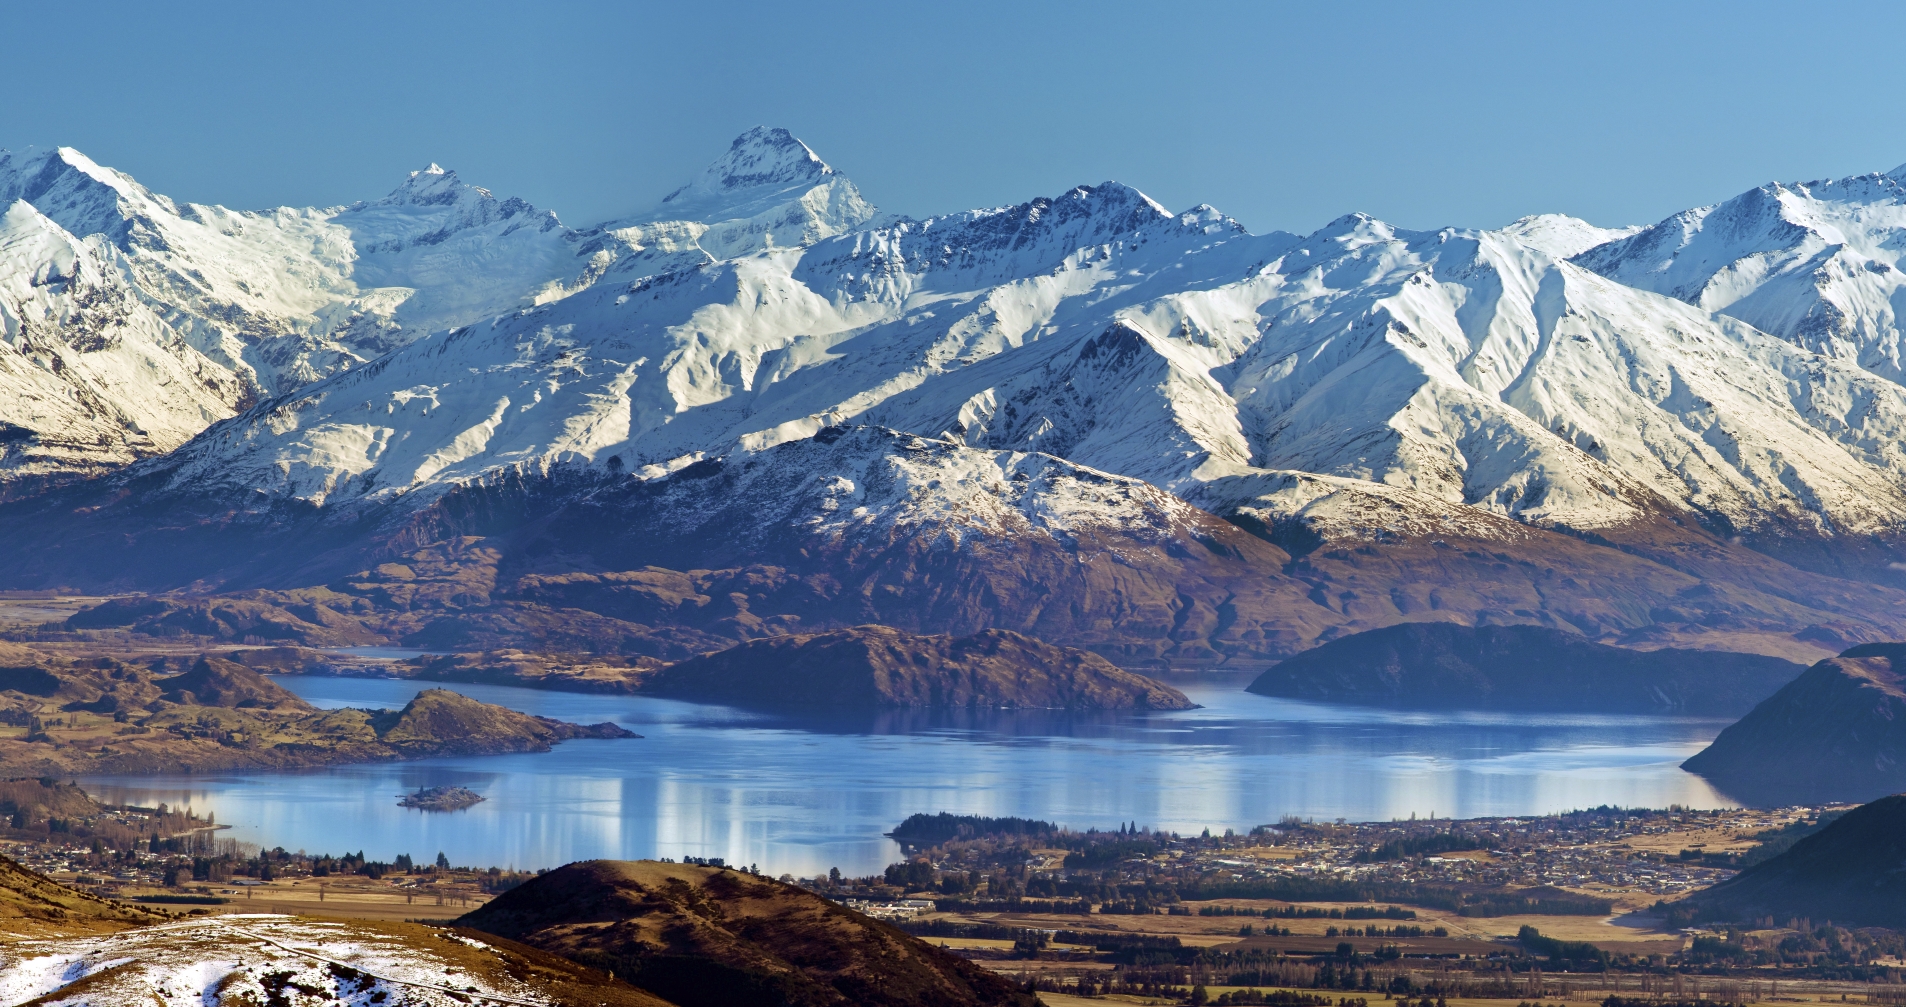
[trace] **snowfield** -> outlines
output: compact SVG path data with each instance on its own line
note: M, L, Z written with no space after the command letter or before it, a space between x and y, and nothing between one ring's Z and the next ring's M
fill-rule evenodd
M286 991L352 1007L448 1007L480 1003L539 1006L554 1002L537 990L497 979L501 968L470 965L468 951L501 964L499 954L481 942L440 931L427 938L391 935L371 927L272 915L231 915L155 925L101 937L19 942L0 949L0 1003L11 1006L31 1001L77 1007L232 1007L283 1000Z

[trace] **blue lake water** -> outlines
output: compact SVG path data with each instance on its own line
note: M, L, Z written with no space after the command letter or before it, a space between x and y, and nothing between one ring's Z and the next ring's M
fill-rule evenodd
M95 796L118 803L188 805L232 827L224 836L264 845L333 853L363 850L373 859L446 854L457 864L540 868L586 858L719 857L774 873L871 873L898 858L898 847L881 835L912 813L946 811L1041 818L1080 829L1130 822L1180 832L1249 828L1287 815L1348 820L1536 814L1598 805L1722 807L1734 804L1677 766L1727 725L1721 720L1588 715L1422 714L1285 701L1250 695L1238 684L1186 686L1201 709L1176 713L1100 714L875 715L798 720L668 700L549 692L481 685L450 686L474 698L568 721L620 723L644 738L571 741L549 753L451 758L291 772L95 778L82 781ZM319 707L400 707L424 686L396 680L285 676L278 681ZM468 810L446 813L398 808L400 794L441 783L466 785L488 799Z

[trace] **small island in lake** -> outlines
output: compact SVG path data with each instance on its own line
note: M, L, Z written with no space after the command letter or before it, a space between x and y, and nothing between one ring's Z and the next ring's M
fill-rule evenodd
M439 786L420 789L414 793L406 795L398 802L400 806L430 811L451 811L464 809L484 801L484 797L462 786Z

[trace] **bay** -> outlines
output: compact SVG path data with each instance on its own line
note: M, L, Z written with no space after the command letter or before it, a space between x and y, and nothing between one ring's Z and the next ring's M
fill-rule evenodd
M1125 822L1183 833L1248 829L1286 816L1367 821L1410 816L1467 817L1539 814L1601 805L1723 807L1734 803L1677 766L1726 726L1727 721L1661 717L1404 712L1273 699L1244 693L1237 682L1184 685L1200 709L1180 712L1063 715L1046 713L906 714L791 718L662 699L549 692L487 685L447 686L477 699L567 721L621 723L642 739L569 741L546 753L448 758L298 771L88 778L81 781L94 796L115 803L186 805L231 827L221 835L267 847L429 859L441 851L459 865L546 868L586 858L717 857L775 874L872 873L899 858L899 847L881 835L916 811L1037 817L1075 828L1114 828ZM283 676L276 680L319 707L399 707L426 686L402 680ZM397 807L401 794L446 783L470 787L487 800L447 814Z

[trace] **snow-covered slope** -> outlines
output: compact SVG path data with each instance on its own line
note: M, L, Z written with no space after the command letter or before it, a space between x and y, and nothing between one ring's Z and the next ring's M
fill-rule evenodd
M77 1007L120 1007L124 1005L221 1005L291 1003L304 996L347 1007L405 1004L420 1007L455 1007L475 1001L534 1007L576 1002L582 970L547 956L533 967L520 954L453 931L412 925L318 919L266 914L237 914L179 920L103 935L9 942L0 954L0 994L8 1004L31 1002ZM629 989L606 990L591 984L583 996L602 995L623 1004L658 1005L660 1001Z
M176 202L68 147L35 153L0 153L0 201L24 200L78 238L99 235L118 251L118 266L135 291L205 354L268 392L283 391L346 368L426 332L529 304L582 281L592 262L577 255L576 240L553 216L517 199L500 200L432 164L379 201L323 210L284 208L255 212Z
M501 199L432 164L379 200L320 210L285 208L255 212L176 202L70 148L15 154L0 150L0 203L37 210L41 225L89 248L87 283L138 300L135 347L155 346L200 379L191 393L172 374L144 373L160 363L115 363L112 373L22 371L18 359L1 365L0 384L1 420L33 435L37 448L13 433L0 466L58 477L96 474L179 444L242 402L294 389L354 367L430 333L560 300L613 271L637 277L732 255L772 246L795 246L863 224L875 213L852 185L785 131L756 129L649 216L581 233L520 199ZM93 345L86 333L101 323L75 316L72 308L12 303L9 341L19 347L21 316L71 346ZM0 268L0 284L34 292L46 266L13 237ZM92 371L108 366L96 352L86 358Z
M568 471L649 481L720 457L737 461L847 425L889 429L942 449L1056 459L1098 477L1137 480L1209 514L1322 539L1534 541L1540 528L1613 536L1678 522L1731 534L1895 540L1906 526L1906 390L1833 344L1765 333L1738 311L1777 288L1764 284L1718 313L1687 289L1647 290L1618 281L1666 231L1604 229L1559 214L1525 218L1501 230L1404 231L1353 213L1309 235L1252 234L1208 205L1174 214L1132 187L1109 182L1019 204L918 219L877 218L849 181L785 131L756 129L655 209L582 233L434 170L417 173L387 200L336 210L246 214L173 204L65 150L0 172L109 260L154 316L225 359L200 314L153 298L143 270L225 255L232 270L272 253L290 264L256 285L208 272L205 290L267 291L290 329L241 345L248 361L283 347L312 380L221 423L127 477L187 497L417 514L460 487ZM904 488L915 538L934 515L1022 515L1069 513L1057 482L935 473L881 484ZM1773 203L1813 208L1814 230L1764 226L1804 246L1832 214L1861 222L1878 256L1898 181L1873 175ZM790 486L811 494L837 476L865 490L832 453L779 452ZM1119 520L1172 539L1173 519L1139 508ZM795 526L762 506L734 538ZM1687 225L1689 248L1722 238L1719 229ZM845 533L823 523L800 533L828 540ZM353 354L395 346L366 364Z
M1572 257L1590 248L1633 235L1643 229L1640 225L1618 228L1603 228L1572 216L1551 213L1525 216L1504 227L1501 231L1528 246L1559 258Z
M623 284L605 281L565 300L425 340L220 427L167 461L178 487L258 490L320 503L434 494L499 466L611 465L651 476L711 456L771 446L841 422L869 422L991 449L1035 450L1163 486L1222 514L1244 509L1269 522L1322 513L1317 477L1435 525L1462 506L1522 521L1586 531L1684 512L1737 531L1789 526L1820 534L1890 532L1906 521L1906 391L1865 372L1661 295L1624 287L1520 240L1528 232L1566 252L1583 231L1555 223L1500 232L1404 232L1355 214L1306 237L1250 234L1206 206L1175 216L1131 188L1111 183L1009 208L887 224L793 249L775 248Z
M24 201L15 201L0 214L0 497L75 476L94 475L178 447L212 422L230 416L245 390L228 372L199 353L139 298L115 268L116 249L101 238L80 241Z
M1801 183L1770 183L1713 206L1684 211L1631 236L1582 251L1577 262L1626 285L1659 292L1743 321L1804 347L1859 366L1897 382L1905 382L1900 312L1906 286L1906 165L1891 172Z
M365 368L319 383L210 432L171 460L185 483L250 488L322 502L436 491L496 467L615 462L634 471L661 472L739 447L758 449L852 419L901 391L1059 331L1096 332L1109 309L1192 284L1216 282L1296 239L1286 234L1254 239L1208 209L1174 217L1131 188L1112 184L1013 207L895 224L798 248L770 250L626 284L604 282L560 302L419 341Z

